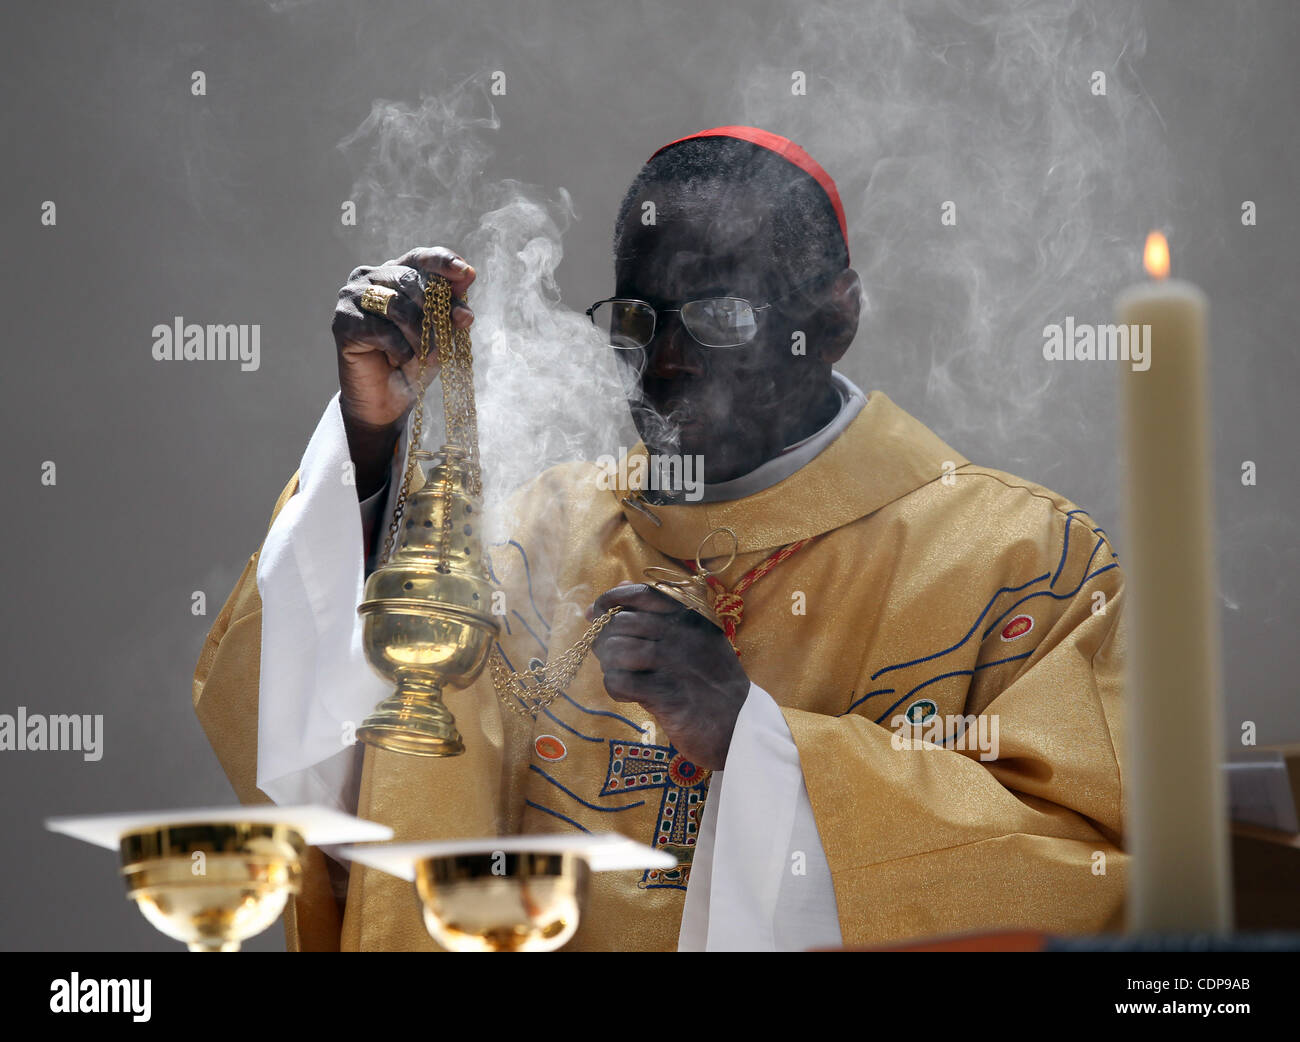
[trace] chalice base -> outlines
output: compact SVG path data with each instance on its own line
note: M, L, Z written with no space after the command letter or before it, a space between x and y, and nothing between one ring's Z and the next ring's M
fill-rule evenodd
M357 730L357 738L367 744L393 752L434 757L456 756L464 753L464 746L453 715L443 703L441 686L426 677L408 675L399 676L395 692L378 705Z

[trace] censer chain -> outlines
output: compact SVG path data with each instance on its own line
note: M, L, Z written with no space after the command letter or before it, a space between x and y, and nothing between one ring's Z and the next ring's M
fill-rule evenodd
M379 565L387 564L395 545L413 477L419 462L414 450L421 444L423 432L425 379L431 332L435 334L444 405L447 444L459 447L468 454L471 494L482 495L481 472L479 464L477 419L472 370L472 346L468 329L453 329L451 321L452 292L450 282L439 276L430 277L425 290L419 361L415 384L415 399L409 433L408 460ZM495 642L489 662L490 675L500 700L518 715L534 717L549 704L572 682L599 632L623 608L616 606L597 617L581 638L555 661L520 673L510 669Z
M407 464L380 560L380 566L387 564L395 545L413 477L419 462L416 452L422 442L424 411L425 376L429 353L431 332L436 332L437 356L442 383L447 443L462 448L469 456L470 490L473 495L481 495L481 474L478 462L477 418L472 375L472 347L468 331L464 329L453 330L450 316L452 300L451 284L440 276L431 276L425 289L419 361L415 384L415 399L409 433Z
M572 681L588 653L595 638L609 621L622 610L622 606L615 606L597 617L580 639L553 663L549 662L521 673L510 670L498 648L494 650L489 665L495 688L503 703L519 715L533 717L544 708L552 703ZM531 685L525 685L524 680L532 681Z

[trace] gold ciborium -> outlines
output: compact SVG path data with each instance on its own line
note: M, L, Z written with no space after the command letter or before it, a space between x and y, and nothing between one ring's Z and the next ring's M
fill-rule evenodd
M303 854L306 847L391 839L392 828L321 806L260 805L104 814L46 819L46 828L119 853L127 894L153 926L167 936L185 943L191 951L238 951L242 942L272 925L290 898L300 892Z
M145 918L163 934L186 944L191 952L237 952L242 941L265 930L279 917L289 897L299 892L301 883L301 857L306 845L300 832L286 825L251 823L213 823L145 828L120 837L121 862L129 899L134 900Z
M590 873L672 868L677 858L614 833L514 836L345 847L340 855L414 883L428 933L444 949L455 952L516 952L557 950L574 936L585 910Z
M443 688L469 686L483 669L500 626L489 610L492 590L482 556L480 504L472 493L472 465L465 450L446 444L438 455L412 449L414 460L433 460L422 487L409 497L392 557L366 580L365 598L357 610L363 617L363 647L370 666L397 687L357 729L361 741L397 752L430 756L450 756L465 751L452 714L442 702Z
M540 852L496 853L450 855L423 859L416 866L416 890L422 905L425 928L437 943L451 952L520 952L553 951L568 941L575 934L586 898L590 870L586 861L574 853Z

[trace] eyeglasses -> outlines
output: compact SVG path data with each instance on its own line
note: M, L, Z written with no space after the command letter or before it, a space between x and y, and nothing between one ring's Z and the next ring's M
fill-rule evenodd
M769 309L776 303L807 287L826 281L828 276L823 274L794 287L786 293L758 306L743 298L728 296L693 300L684 303L678 308L657 308L644 301L625 298L607 298L591 305L585 313L596 327L608 330L610 346L618 350L634 350L646 348L654 338L658 315L676 312L690 335L702 346L714 348L740 347L753 341L758 331L758 313Z

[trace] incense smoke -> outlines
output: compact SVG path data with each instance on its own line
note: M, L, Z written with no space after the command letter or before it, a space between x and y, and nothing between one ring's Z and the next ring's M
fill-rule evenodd
M589 459L628 439L627 389L605 342L585 315L561 305L554 274L563 255L562 238L574 215L569 194L561 187L552 195L513 180L487 182L477 175L492 152L486 132L499 129L483 75L466 79L440 97L426 97L416 106L376 100L367 119L341 146L372 142L365 172L353 192L377 232L375 249L391 258L416 245L448 245L474 264L478 275L467 297L477 317L471 328L485 504L501 538L499 508L516 488L550 465L574 459ZM426 396L425 446L435 450L442 442L441 386L435 379Z
M840 366L864 387L882 387L972 459L1010 470L1034 456L1028 447L1041 432L1070 431L1072 443L1110 441L1115 373L1076 373L1038 358L1043 327L1072 313L1095 323L1111 322L1111 297L1119 287L1140 277L1139 252L1147 230L1163 219L1168 164L1157 114L1131 67L1145 52L1145 31L1134 3L875 0L856 4L823 3L804 6L770 29L780 43L779 60L755 67L737 88L737 121L774 127L803 144L836 179L847 213L855 267L862 275L867 302L857 344ZM781 95L779 76L792 68L807 72L810 93L801 109ZM940 224L943 203L955 204L956 225ZM1105 95L1093 93L1098 72L1105 75Z
M728 13L725 33L680 34L674 51L680 68L693 70L710 93L709 115L684 114L668 132L637 105L625 112L632 129L645 125L643 156L673 137L721 122L751 124L787 135L807 149L835 178L847 212L853 265L862 275L866 303L857 341L839 367L864 389L882 388L967 456L1045 483L1078 474L1071 464L1081 444L1101 450L1082 504L1112 524L1117 511L1112 464L1115 373L1105 366L1086 373L1042 359L1042 329L1072 314L1087 322L1109 323L1114 291L1139 276L1138 252L1147 230L1164 222L1169 179L1159 117L1132 68L1145 51L1145 34L1135 3L946 0L759 5ZM585 317L560 302L555 275L575 210L567 190L483 178L500 125L483 72L416 103L381 100L343 146L368 149L355 194L380 251L391 257L417 241L457 247L481 272L472 291L482 444L489 504L552 462L595 455L635 442L624 401L624 382ZM598 75L596 59L555 73L575 83ZM613 207L593 216L606 242L614 221ZM619 194L636 171L620 171ZM957 223L940 221L947 203Z

